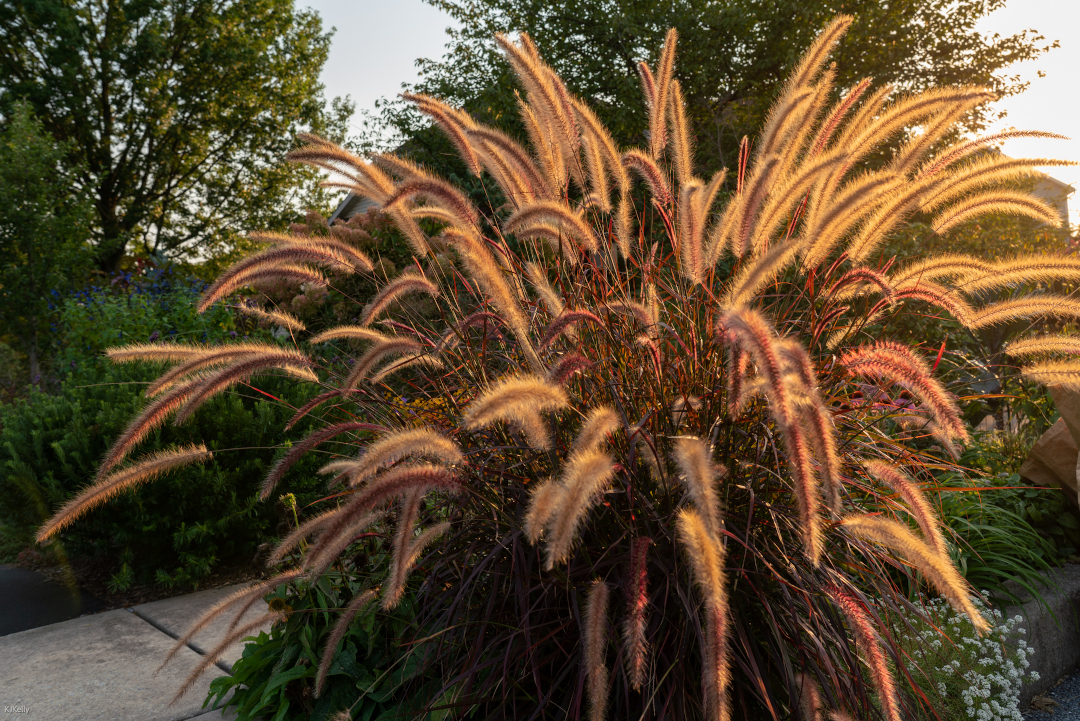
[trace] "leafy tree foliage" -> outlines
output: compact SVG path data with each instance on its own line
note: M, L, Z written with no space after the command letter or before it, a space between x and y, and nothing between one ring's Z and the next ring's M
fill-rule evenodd
M0 335L12 335L28 357L31 381L41 376L41 355L51 332L50 318L52 294L64 288L86 267L89 257L86 244L90 207L86 197L73 189L76 175L64 165L65 146L59 145L45 132L27 103L12 104L0 137Z
M12 0L0 6L0 107L8 107L20 97L29 101L53 136L71 144L70 160L80 163L79 184L94 196L99 266L115 271L130 245L145 253L209 255L226 247L235 228L281 226L301 200L294 190L302 180L315 177L279 162L299 130L308 129L338 137L352 108L347 99L326 108L318 78L331 41L314 11L296 11L291 0Z
M647 127L636 65L641 59L653 64L668 27L679 30L680 64L677 74L685 96L688 117L698 139L696 157L700 169L707 174L736 164L739 143L744 134L754 138L791 68L816 31L837 13L851 13L857 20L835 52L837 88L848 89L867 76L905 91L964 84L988 86L1004 96L1021 92L1027 85L1004 71L1010 64L1037 57L1051 47L1033 30L1006 37L984 35L975 28L978 20L1004 4L1005 0L921 0L818 2L739 0L681 0L669 3L627 0L427 0L455 19L444 59L420 61L421 79L415 89L468 109L478 121L519 131L512 73L494 45L493 34L526 31L545 52L549 62L566 81L569 90L587 100L620 145L644 144L642 129ZM411 155L458 179L451 146L405 105L392 103L384 107L382 120L408 141ZM983 108L966 118L967 130L983 129L993 112Z

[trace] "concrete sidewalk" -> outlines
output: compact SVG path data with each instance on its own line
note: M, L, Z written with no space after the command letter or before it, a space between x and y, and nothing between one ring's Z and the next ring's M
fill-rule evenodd
M207 711L201 707L212 679L225 675L242 652L242 643L233 643L217 666L212 666L178 702L168 704L189 674L225 634L233 615L228 613L202 631L155 677L155 672L175 642L202 613L241 586L231 586L64 621L0 637L0 707L32 719L57 721L178 721L197 718L206 721L227 718L219 711ZM243 616L247 623L268 611L261 600Z

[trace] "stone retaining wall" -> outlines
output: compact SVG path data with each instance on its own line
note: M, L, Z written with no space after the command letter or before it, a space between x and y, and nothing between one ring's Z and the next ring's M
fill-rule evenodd
M1029 670L1036 670L1040 676L1039 680L1026 683L1021 690L1020 707L1025 709L1035 695L1045 692L1057 682L1080 666L1080 564L1068 564L1048 575L1053 583L1039 589L1046 604L1034 600L1002 609L1008 619L1020 614L1026 620L1020 625L1027 630L1024 637L1035 650Z

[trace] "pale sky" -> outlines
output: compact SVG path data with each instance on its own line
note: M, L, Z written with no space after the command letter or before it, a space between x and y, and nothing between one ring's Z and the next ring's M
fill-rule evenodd
M445 28L452 23L447 15L419 0L302 0L319 12L325 25L338 28L322 78L328 97L351 95L359 110L374 110L377 99L395 97L403 83L416 81L416 58L441 58L446 41ZM979 30L1006 35L1028 28L1036 29L1050 41L1059 39L1061 46L1034 62L1019 66L1015 69L1032 82L1027 92L1002 102L1009 115L1004 122L990 131L1010 128L1050 131L1071 137L1071 141L1014 139L1005 143L1004 152L1012 157L1053 157L1080 161L1080 30L1080 0L1009 0L1007 6L982 21ZM1052 176L1080 189L1080 166L1049 169ZM1071 224L1080 224L1080 193L1069 198ZM1035 76L1039 70L1046 74L1042 79Z

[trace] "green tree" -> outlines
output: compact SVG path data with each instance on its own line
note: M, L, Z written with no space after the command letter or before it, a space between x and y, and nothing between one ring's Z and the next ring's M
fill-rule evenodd
M339 137L352 108L348 100L336 99L327 110L318 79L331 42L316 12L295 10L292 0L10 0L0 5L0 109L23 97L30 102L52 136L71 144L71 159L83 166L79 184L93 195L96 217L94 232L99 268L115 271L129 246L143 253L205 257L226 248L240 228L281 226L311 194L315 175L280 163L298 131L307 129ZM306 178L307 194L294 190Z
M77 172L65 164L67 148L52 139L34 116L28 104L19 102L11 105L0 135L0 335L14 336L27 354L32 382L40 377L42 351L50 334L50 303L54 292L65 288L87 268L89 259L87 240L91 211L89 201L77 187Z
M847 0L838 3L789 0L680 0L668 3L637 0L427 0L455 19L444 59L419 61L421 78L414 89L467 108L479 121L514 130L518 121L511 70L495 47L493 34L526 31L545 52L545 58L563 76L569 89L588 101L621 145L641 145L645 117L636 65L642 59L653 65L667 29L674 26L680 33L678 78L684 91L688 116L698 138L697 159L700 173L735 165L742 136L754 137L794 63L820 27L839 12L855 15L855 24L834 53L838 88L846 90L871 75L877 88L886 83L908 92L963 83L991 87L1004 96L1021 92L1027 85L1004 71L1013 63L1033 58L1055 45L1042 44L1043 37L1030 30L1009 37L987 36L975 29L978 20L1004 4L1005 0L896 0L886 3L875 0ZM454 153L447 142L405 104L387 104L380 119L409 143L410 154L442 170ZM981 108L965 120L968 131L984 127L993 112Z

